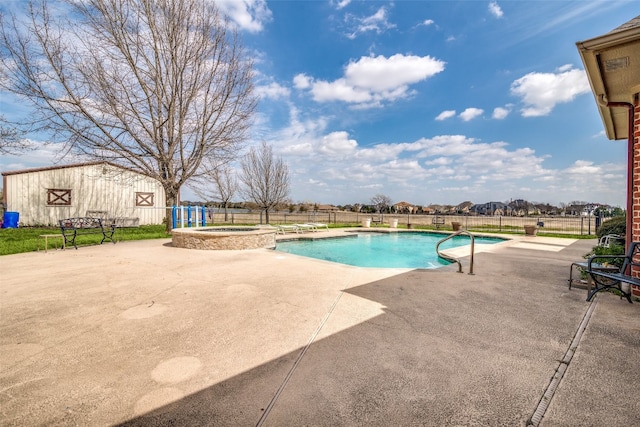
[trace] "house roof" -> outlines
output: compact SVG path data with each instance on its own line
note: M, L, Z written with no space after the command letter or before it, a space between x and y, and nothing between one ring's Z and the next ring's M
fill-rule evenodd
M634 103L633 95L640 92L640 15L605 34L594 38L576 43L577 47L585 68L608 138L617 140L628 138L628 111L623 108L607 107L606 102L617 102Z
M114 167L138 173L140 172L106 161L95 161L93 162L87 162L81 163L60 165L45 167L25 169L13 171L3 172L2 176L16 175L20 174L54 170L61 169L81 167L97 165L103 165L105 164Z
M335 206L327 204L319 204L318 206L318 210L337 210L339 209Z

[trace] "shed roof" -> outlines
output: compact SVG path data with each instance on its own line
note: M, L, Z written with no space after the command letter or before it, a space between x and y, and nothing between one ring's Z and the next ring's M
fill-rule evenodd
M47 171L61 169L83 167L87 166L100 165L110 165L110 166L145 175L139 172L108 161L94 161L92 162L88 162L72 164L58 165L51 166L45 167L33 168L17 170L13 171L3 172L2 175L3 176L15 175L27 173L34 173L43 171Z

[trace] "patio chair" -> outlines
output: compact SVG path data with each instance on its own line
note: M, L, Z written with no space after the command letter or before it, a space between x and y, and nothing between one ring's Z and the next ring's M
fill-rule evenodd
M319 229L324 228L328 231L329 230L328 225L329 224L321 223L307 223L310 225L314 226L316 229L316 231L319 231Z
M616 244L623 245L624 243L624 237L621 236L616 234L609 234L604 236L599 239L598 246L604 247L606 248L610 247L611 244Z
M293 225L297 226L300 231L317 231L317 227L314 226L314 225L307 223L303 224L295 224Z
M287 231L292 232L299 233L300 231L299 227L295 224L291 225L280 224L282 225L277 225L277 232L282 234L286 234Z

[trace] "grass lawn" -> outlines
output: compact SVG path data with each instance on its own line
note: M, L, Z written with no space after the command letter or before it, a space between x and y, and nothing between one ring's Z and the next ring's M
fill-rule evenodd
M18 228L6 228L0 229L0 255L6 255L40 250L44 250L44 238L38 237L45 234L56 235L61 235L60 229L55 227L20 227ZM166 234L164 225L143 225L143 226L132 228L118 228L113 237L117 241L154 239L171 237ZM76 237L76 244L79 246L84 245L99 244L102 239L102 234L98 234L80 235ZM49 249L57 247L61 247L61 238L49 239Z

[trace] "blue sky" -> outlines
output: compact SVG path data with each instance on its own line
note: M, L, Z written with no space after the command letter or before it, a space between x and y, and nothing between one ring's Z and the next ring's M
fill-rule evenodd
M292 201L331 204L368 203L373 195L383 193L396 202L405 201L416 204L457 204L466 200L476 203L517 199L556 204L579 200L625 206L626 141L607 141L575 42L602 35L640 14L637 1L337 1L286 1L230 0L216 2L240 28L245 46L255 62L256 88L261 99L250 145L266 140L290 167ZM18 156L0 158L1 171L51 165L55 156L53 146ZM5 99L0 105L6 117L29 113ZM197 199L189 189L183 189L183 199Z

